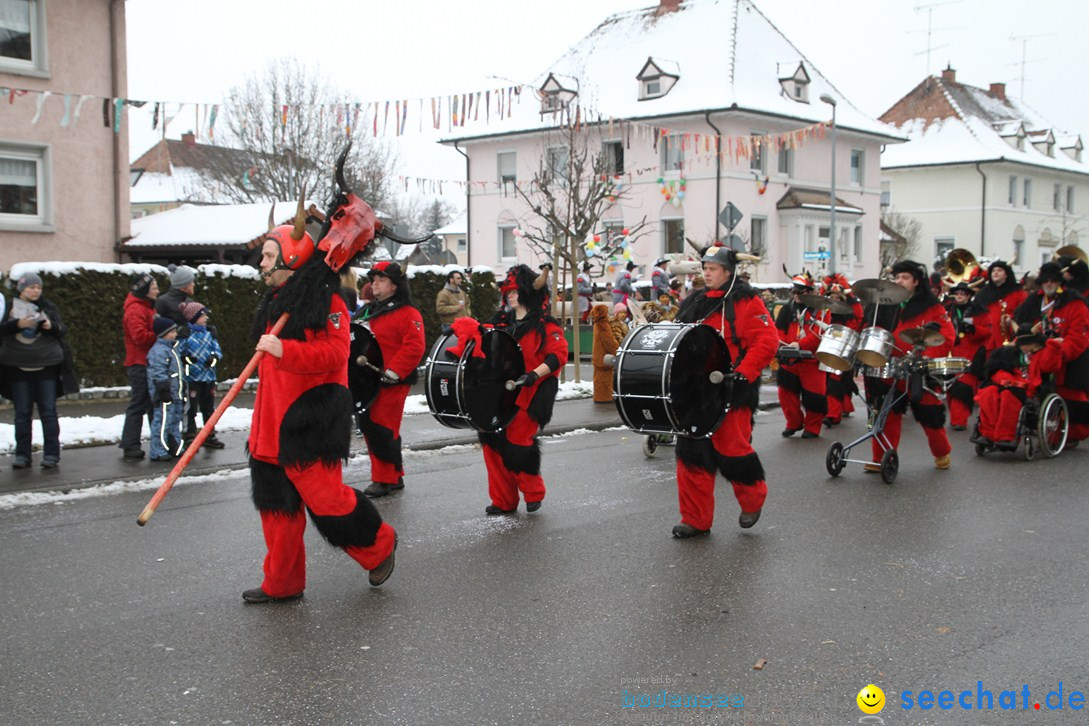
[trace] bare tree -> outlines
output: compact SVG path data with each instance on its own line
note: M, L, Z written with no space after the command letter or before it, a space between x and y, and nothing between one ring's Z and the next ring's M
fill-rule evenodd
M293 60L272 61L262 73L251 76L230 92L222 110L223 133L217 133L216 144L223 147L223 154L208 154L205 177L219 199L238 203L297 199L304 189L309 197L320 198L334 186L332 170L336 157L348 141L347 129L351 127L352 149L344 172L350 187L380 213L392 202L391 177L395 159L388 147L346 123L350 118L359 124L365 119L341 101L344 97L324 80L324 75Z
M882 208L881 222L899 236L891 242L881 244L880 255L882 270L900 260L911 259L915 255L922 230L922 224L914 218L906 216L896 211L891 207Z

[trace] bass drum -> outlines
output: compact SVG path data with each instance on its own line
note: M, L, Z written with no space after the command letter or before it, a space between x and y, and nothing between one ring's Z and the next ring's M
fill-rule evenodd
M506 390L505 384L520 377L525 371L522 351L517 341L508 332L489 328L481 336L481 346L485 357L473 357L476 342L468 342L460 356L455 356L446 349L457 346L458 340L454 332L440 336L432 348L425 362L425 393L428 406L433 416L441 423L452 428L470 428L482 432L493 433L503 430L511 421L517 412L516 401L521 389Z
M614 400L621 418L627 427L639 433L673 433L692 438L707 438L718 428L728 409L732 391L731 378L717 384L711 382L711 372L729 373L731 368L730 354L724 340L709 326L698 324L658 323L637 327L628 334L617 351L614 372Z
M350 332L350 355L348 369L348 385L352 395L355 413L362 413L373 403L379 392L381 372L384 368L382 352L374 335L364 324L352 323L349 328Z

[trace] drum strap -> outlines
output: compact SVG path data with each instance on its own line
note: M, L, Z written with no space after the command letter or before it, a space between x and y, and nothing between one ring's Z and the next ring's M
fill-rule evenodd
M746 352L742 345L736 330L736 315L733 296L727 296L723 305L723 321L729 328L732 342L738 351L738 360L734 362L732 367L736 370L741 361L744 357ZM720 336L725 337L725 331L720 328Z

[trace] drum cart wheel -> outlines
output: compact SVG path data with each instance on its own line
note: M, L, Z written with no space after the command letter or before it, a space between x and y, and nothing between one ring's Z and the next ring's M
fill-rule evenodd
M642 447L645 457L652 459L655 455L658 447L657 434L651 434L644 437L643 445Z
M843 445L839 442L835 442L830 446L826 456L826 468L829 474L833 477L838 477L845 465L843 454Z
M1068 434L1069 421L1066 403L1060 396L1052 393L1045 397L1040 406L1040 412L1037 418L1037 445L1039 449L1046 457L1051 458L1059 454L1065 446Z
M889 449L884 452L880 464L880 475L882 480L887 484L892 484L898 473L899 460L897 451L894 449Z

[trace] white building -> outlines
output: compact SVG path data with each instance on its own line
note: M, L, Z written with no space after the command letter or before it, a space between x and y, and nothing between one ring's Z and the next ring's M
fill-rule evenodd
M909 143L888 147L881 159L884 194L891 209L922 224L917 257L928 264L955 248L966 248L977 256L1009 261L1019 273L1029 271L1050 258L1057 247L1089 240L1089 167L1084 160L1080 135L1059 131L1031 108L1006 96L1004 83L992 83L986 90L957 82L954 69L948 68L938 77L928 77L880 117L910 137Z
M818 270L815 259L829 244L831 146L826 127L833 108L820 100L826 94L836 101L837 268L853 277L873 276L878 269L881 145L903 140L893 129L858 111L749 0L663 0L659 6L610 16L541 75L534 94L526 88L501 123L490 123L486 133L468 128L446 140L468 155L468 264L501 267L518 262L535 263L535 255L515 230L541 221L514 187L533 193L533 176L544 167L564 164L572 125L589 150L606 154L606 172L621 186L617 201L608 206L596 231L606 237L646 220L645 235L631 243L632 256L646 270L662 254L687 254L727 234L717 215L730 201L746 216L734 231L765 259L753 272L754 281L773 282L784 279L782 268ZM617 255L604 270L608 280L624 261Z

